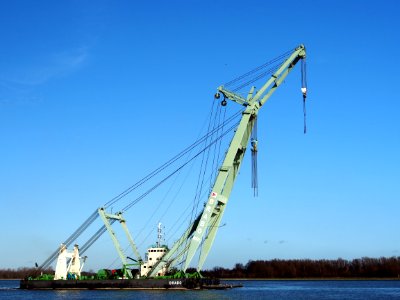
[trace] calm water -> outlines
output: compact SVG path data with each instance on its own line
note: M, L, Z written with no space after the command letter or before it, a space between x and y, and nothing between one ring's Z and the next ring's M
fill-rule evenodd
M131 291L127 290L117 291L89 291L85 290L79 291L27 291L18 289L19 281L0 281L0 300L17 299L21 299L66 300L91 299L95 300L132 299L169 299L173 300L186 299L244 299L248 300L265 299L272 299L274 300L285 299L361 299L365 300L372 299L400 299L400 280L394 281L233 281L229 283L241 283L245 287L222 291Z

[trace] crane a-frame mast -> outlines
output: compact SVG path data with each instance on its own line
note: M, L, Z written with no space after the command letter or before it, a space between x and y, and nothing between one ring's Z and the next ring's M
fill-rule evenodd
M149 277L155 276L160 269L166 265L173 266L180 260L182 256L186 255L182 271L186 271L190 264L195 254L201 245L200 256L197 267L197 271L201 270L213 243L232 190L235 180L239 172L240 167L252 133L254 122L257 117L259 110L277 89L299 60L305 59L306 53L304 45L300 45L293 52L284 62L265 84L254 95L254 87L252 87L246 99L237 94L226 89L222 86L218 87L217 95L221 94L226 98L246 107L242 115L240 122L227 151L223 162L220 168L208 200L203 210L180 238L158 264L154 266L152 270L149 274ZM187 246L179 253L178 252L187 241L189 241ZM305 97L306 89L302 87L303 96Z

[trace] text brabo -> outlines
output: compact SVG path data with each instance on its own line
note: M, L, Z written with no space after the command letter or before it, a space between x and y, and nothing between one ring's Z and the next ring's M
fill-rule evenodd
M210 218L213 207L213 205L215 202L215 198L217 197L217 193L216 192L212 192L208 202L205 208L196 231L196 235L194 235L193 240L200 242L202 237L202 233L204 232L204 228L207 223L208 223L208 219Z

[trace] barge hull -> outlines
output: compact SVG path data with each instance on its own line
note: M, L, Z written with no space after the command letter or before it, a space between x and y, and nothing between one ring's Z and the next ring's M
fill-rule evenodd
M20 280L20 289L38 290L53 289L63 289L67 290L72 289L149 289L199 289L205 288L206 289L212 286L217 286L220 288L230 288L230 286L221 285L218 279L212 279L185 278L181 279L120 279L98 280Z

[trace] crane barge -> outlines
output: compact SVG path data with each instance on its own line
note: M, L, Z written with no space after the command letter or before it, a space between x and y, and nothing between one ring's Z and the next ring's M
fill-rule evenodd
M111 288L120 289L178 289L227 288L232 286L221 285L217 279L204 278L200 273L212 246L229 200L231 192L240 169L247 148L251 147L252 156L257 152L257 140L254 134L259 111L282 83L298 62L302 61L302 87L303 101L305 102L307 90L304 73L306 53L304 45L300 45L284 55L282 60L273 70L269 78L257 92L253 85L245 97L228 88L229 84L218 86L214 99L222 99L220 105L225 106L229 100L243 107L239 121L221 164L218 169L209 194L203 208L191 222L187 228L170 248L162 242L162 226L158 225L158 239L156 244L147 249L145 259L142 258L133 237L128 229L123 211L114 214L108 210L109 204L115 203L119 198L114 198L104 206L99 208L41 265L39 269L46 269L57 259L54 275L43 275L36 278L31 277L20 281L20 289L107 289ZM106 270L99 271L96 276L90 278L83 276L81 272L86 259L82 254L107 230L122 263L122 268L111 272ZM104 225L80 248L76 243L72 252L67 249L77 238L99 216ZM112 226L116 222L120 223L128 241L135 258L127 257ZM191 265L196 252L199 256L195 273L187 273L188 269ZM257 180L253 178L253 187L257 186ZM144 180L152 177L154 173L150 173ZM240 81L251 72L239 77ZM126 210L131 207L127 205Z

